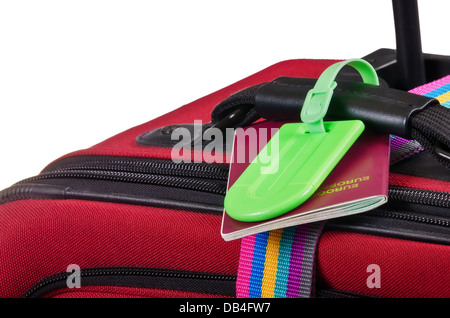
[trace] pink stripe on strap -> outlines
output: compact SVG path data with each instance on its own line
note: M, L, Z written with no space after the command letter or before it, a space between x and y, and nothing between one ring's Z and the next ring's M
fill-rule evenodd
M424 95L429 92L437 88L445 85L449 83L450 83L450 75L449 75L442 78L424 85L420 86L409 91L411 93L417 94L420 95Z
M244 238L241 240L241 244L240 257L238 271L238 279L236 283L236 298L249 298L249 289L253 257L256 235L252 235Z

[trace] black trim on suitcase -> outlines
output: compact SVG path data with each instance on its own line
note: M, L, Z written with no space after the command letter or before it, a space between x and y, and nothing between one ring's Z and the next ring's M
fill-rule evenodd
M176 270L155 268L121 267L106 267L102 268L92 268L80 269L80 282L81 286L119 286L171 290L193 292L223 296L235 297L236 291L235 287L236 281L236 276L223 274ZM23 296L23 298L38 298L57 290L67 288L67 280L73 274L70 272L61 272L43 279L28 290Z

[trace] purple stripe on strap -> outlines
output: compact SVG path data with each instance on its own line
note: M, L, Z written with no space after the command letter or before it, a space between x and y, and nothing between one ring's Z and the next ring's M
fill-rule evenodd
M391 139L391 142L390 147L392 151L397 149L411 141L406 139L405 139L401 137L395 136L395 138Z
M289 274L288 279L286 295L287 298L298 298L298 295L301 282L301 275L303 255L304 246L306 241L306 236L310 225L306 224L304 225L297 226L295 234L293 239L290 260Z

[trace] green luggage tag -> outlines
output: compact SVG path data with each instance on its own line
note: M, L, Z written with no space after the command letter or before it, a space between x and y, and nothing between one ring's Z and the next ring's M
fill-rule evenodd
M224 202L225 210L229 216L239 221L248 222L258 222L274 218L289 212L309 199L364 130L364 122L357 120L323 122L331 100L334 89L337 85L335 79L340 70L346 65L353 66L360 74L364 83L378 85L378 78L375 69L367 62L360 59L353 59L334 64L325 70L317 81L313 89L308 92L301 113L301 123L288 123L283 125L230 188L227 193ZM271 148L270 160L277 164L277 169L267 169L267 158L259 158L266 155Z

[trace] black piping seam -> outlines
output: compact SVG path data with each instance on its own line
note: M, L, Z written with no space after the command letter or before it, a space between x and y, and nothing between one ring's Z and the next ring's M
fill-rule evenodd
M24 184L22 185L16 185L9 188L0 193L0 204L21 200L34 199L66 200L71 199L118 203L136 205L157 207L215 214L222 215L223 211L223 207L209 204L188 202L169 199L154 198L121 194L101 193L88 191L78 191L74 190L69 187L62 187L50 185L38 184Z
M154 268L128 267L102 267L100 268L80 268L80 291L85 286L119 286L171 290L202 293L233 297L235 296L236 275L200 272L181 270L177 270ZM31 287L21 298L38 298L57 290L67 288L67 280L74 274L71 272L62 272L46 277Z

